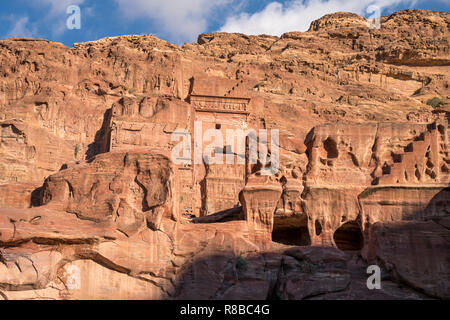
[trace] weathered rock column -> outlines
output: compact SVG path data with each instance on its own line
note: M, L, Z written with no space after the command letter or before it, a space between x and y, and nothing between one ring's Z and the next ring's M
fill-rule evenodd
M276 214L287 215L291 215L295 213L302 213L303 211L302 204L302 200L301 196L304 189L304 187L301 180L295 179L290 177L282 187L283 189L281 200L278 204L276 210Z
M274 213L282 192L282 187L278 182L271 180L271 176L256 176L256 175L249 178L248 182L240 196L248 226L249 240L263 248L269 247L271 242L274 218Z

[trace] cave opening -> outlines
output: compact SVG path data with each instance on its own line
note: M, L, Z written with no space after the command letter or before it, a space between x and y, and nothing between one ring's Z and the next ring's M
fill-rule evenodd
M336 245L340 250L347 251L357 251L362 249L364 242L362 233L361 228L356 221L351 221L344 224L335 231L334 236L334 241Z
M305 246L310 245L311 243L310 237L308 229L308 220L306 214L300 214L302 215L282 216L274 216L274 223L272 235L272 241L288 245Z
M315 227L316 235L319 236L322 232L322 227L321 223L317 220L315 222Z
M330 159L337 158L339 154L337 146L337 144L333 139L329 138L327 138L323 143L324 148L327 154L327 158Z

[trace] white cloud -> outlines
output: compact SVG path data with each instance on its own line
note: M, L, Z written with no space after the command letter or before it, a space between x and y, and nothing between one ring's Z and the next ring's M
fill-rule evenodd
M66 9L71 5L80 5L84 3L84 0L35 0L35 3L39 5L43 5L50 6L50 11L48 12L48 16L54 17L58 15L65 15L66 13Z
M204 32L207 28L215 9L224 10L226 5L231 3L234 0L140 0L116 0L120 10L127 18L132 19L146 18L153 19L155 23L161 25L158 29L169 35L174 40L193 40L199 33Z
M72 5L82 5L85 0L35 0L34 5L43 6L50 9L49 10L40 22L40 24L46 24L50 28L53 35L58 36L65 32L67 30L66 25L66 21L69 15L66 12L67 8ZM81 13L83 17L83 8Z
M289 31L306 31L309 27L311 22L321 17L326 14L340 11L353 12L362 15L367 15L366 8L373 4L381 7L381 10L401 4L413 5L416 1L414 0L311 0L309 1L295 0L283 4L276 2L270 2L262 11L251 14L243 13L234 16L228 17L224 25L220 30L226 32L237 32L256 35L261 34L280 35Z
M30 21L28 16L19 17L15 15L11 15L2 19L7 20L12 26L9 32L1 38L18 37L35 37L42 36L42 31L48 29L53 36L60 36L67 30L66 21L69 16L66 12L67 8L71 5L82 5L86 0L34 0L29 3L44 13L40 18ZM82 17L84 12L88 15L90 8L82 9Z
M36 34L36 30L33 28L30 29L27 25L29 24L29 19L27 16L18 18L14 16L13 16L9 18L11 19L9 20L14 21L12 29L6 34L5 38L14 37L34 37Z

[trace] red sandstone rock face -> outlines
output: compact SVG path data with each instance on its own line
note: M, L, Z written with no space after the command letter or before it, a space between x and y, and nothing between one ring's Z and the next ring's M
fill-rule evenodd
M449 285L450 275L450 268L448 256L441 252L449 252L449 244L450 230L448 229L449 221L449 216L438 219L437 222L431 221L422 221L389 223L381 222L375 224L371 233L370 241L369 245L371 258L384 264L385 268L389 271L396 277L414 288L424 292L432 296L447 299L450 297L450 289Z
M365 19L350 13L333 13L313 22L308 32L290 32L278 37L220 33L199 35L197 43L176 46L151 36L125 36L78 44L71 48L47 40L15 39L0 41L0 259L0 298L13 299L403 299L449 298L448 249L450 203L449 112L449 14L407 9L382 18L382 29L369 31ZM181 138L173 133L184 132L191 157L195 158L195 122L202 121L201 136L210 128L225 135L228 129L279 130L279 170L272 176L261 176L261 170L268 166L258 155L258 163L249 163L249 150L230 152L245 159L245 164L174 163L171 152ZM368 263L383 267L382 290L369 290L366 285ZM436 95L442 99L442 107L434 109L425 102ZM268 156L274 155L276 145L268 145Z
M62 170L58 173L49 177L44 183L42 194L43 204L75 215L80 219L100 222L112 220L121 225L120 231L128 235L133 230L139 229L144 223L144 212L151 218L161 213L157 209L167 207L166 216L171 217L172 173L169 160L165 156L149 153L108 153L97 157L90 162L73 166Z

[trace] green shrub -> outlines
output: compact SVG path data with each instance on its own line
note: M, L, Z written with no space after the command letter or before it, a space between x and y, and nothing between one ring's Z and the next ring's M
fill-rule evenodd
M438 97L435 97L430 99L425 103L428 105L432 106L434 108L438 108L442 106L443 105L443 101L442 99Z
M258 81L254 86L254 88L258 88L265 85L266 83L266 81L262 80L260 81Z
M80 149L79 145L76 145L74 149L74 156L76 159L78 154L80 150Z
M236 268L237 270L241 270L243 269L247 266L247 262L243 257L239 256L236 259Z

